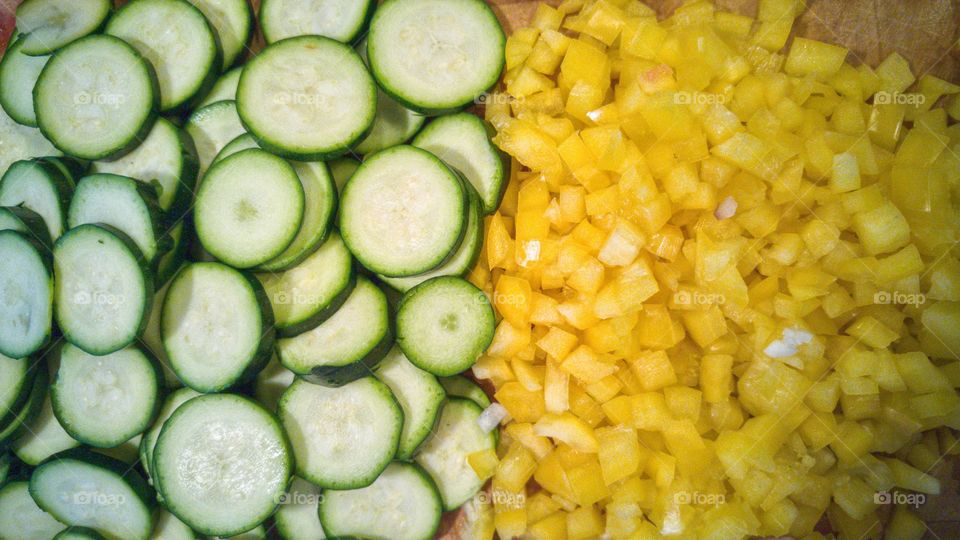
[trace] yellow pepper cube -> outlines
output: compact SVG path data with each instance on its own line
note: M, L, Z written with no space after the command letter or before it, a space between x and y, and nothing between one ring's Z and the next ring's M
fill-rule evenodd
M700 419L702 396L702 392L696 389L685 386L671 386L663 389L666 403L671 413L675 418L684 419L695 422Z
M578 339L576 335L569 333L558 327L551 327L545 335L537 341L537 346L557 361L561 361L565 359L570 352L574 350L578 343Z
M601 89L606 89L610 83L610 61L607 55L598 47L588 43L581 39L570 41L560 69L564 80L572 82L583 81Z
M536 540L549 540L568 537L566 532L567 520L566 513L562 512L556 512L531 525L524 536Z
M520 443L514 443L497 465L494 480L496 485L512 492L521 492L527 482L535 472L537 465L534 455Z
M589 346L581 345L566 356L561 365L562 369L578 379L587 383L591 383L599 381L604 378L611 375L617 371L617 365L601 360L597 354Z
M540 3L537 7L531 26L542 31L551 30L555 31L559 30L564 18L564 13L554 7L544 3Z
M906 219L897 207L892 203L888 201L880 206L871 210L858 213L853 216L853 229L868 254L873 255L887 253L905 246L910 240L910 228Z
M573 540L584 540L599 537L604 531L604 520L599 510L594 505L588 506L581 506L566 515L566 538Z
M921 540L929 529L922 519L909 509L902 505L897 505L894 509L893 514L890 519L885 528L885 535L890 538L894 538L902 540Z
M810 75L826 78L838 72L842 66L849 51L843 47L805 38L798 37L794 39L784 67L787 74L798 77L802 77Z
M477 476L483 480L491 478L497 470L497 466L499 462L496 452L492 449L487 449L482 451L472 453L467 456L468 463L477 475Z
M499 538L517 538L522 536L527 529L526 511L522 508L499 511L495 513L494 522L496 531Z
M726 402L732 389L733 377L732 373L733 357L725 354L708 354L701 357L700 386L703 393L703 399L709 403L721 403Z
M545 410L542 392L528 391L518 382L512 381L504 384L495 392L494 397L507 411L515 422L527 422L532 423L537 421L545 414Z
M647 352L630 361L630 366L645 391L651 391L677 384L677 376L673 366L666 352L661 350Z
M916 79L910 68L909 63L905 58L898 53L893 52L877 66L875 71L881 82L881 86L882 90L890 93L902 93L914 83Z
M704 309L692 310L684 311L682 315L684 325L692 339L701 347L705 348L724 335L728 332L727 323L723 314L718 305L714 304Z
M817 258L823 257L835 249L840 240L840 230L835 226L820 219L814 218L804 224L800 230L800 235L807 250Z
M686 336L682 325L679 321L672 319L665 305L646 304L640 314L640 318L635 335L638 345L642 347L662 349L670 348L680 342Z
M507 435L513 440L521 444L531 451L536 458L540 460L547 456L553 450L553 446L547 438L536 435L533 430L532 423L512 421L504 428Z
M850 466L857 464L861 458L869 452L873 439L872 433L865 426L853 421L845 420L838 426L837 433L837 442L829 444L840 463Z
M860 189L861 183L859 164L855 156L850 153L846 152L834 155L833 161L832 172L828 184L831 191L835 193L844 193Z
M645 392L630 397L632 405L632 416L633 426L640 430L651 431L658 431L672 421L672 417L665 401L663 394L658 392Z
M599 261L592 257L588 257L581 265L568 276L566 281L567 285L580 292L586 294L593 294L597 292L604 283L605 273L604 265Z
M880 283L891 283L905 278L909 276L922 273L926 267L917 246L913 244L909 244L898 252L879 261L877 281Z
M596 84L583 80L577 80L573 87L570 89L565 106L565 112L584 123L590 121L590 113L602 105L605 97L605 89Z
M586 208L585 203L586 193L583 187L566 185L561 187L557 198L560 209L561 219L568 223L576 223L580 222L586 218Z
M487 230L485 246L488 268L493 269L499 267L506 268L505 262L507 261L509 254L513 252L513 240L507 228L502 216L498 212L489 218L487 225Z
M522 327L530 323L530 314L533 302L533 294L530 282L524 278L507 275L502 275L497 282L494 294L494 305L499 313L508 321L516 327Z
M655 60L668 34L667 30L659 26L655 18L642 18L628 21L623 31L621 46L621 52L626 55L651 60Z
M636 473L640 466L641 458L641 450L638 437L635 430L629 427L621 426L611 426L613 427L598 428L595 432L598 443L598 457L605 484L609 486Z
M604 482L602 471L596 456L590 456L587 461L568 470L567 474L574 500L581 506L589 506L603 499L609 495L608 489Z
M872 316L865 315L858 318L845 329L846 334L857 338L867 345L879 349L885 348L895 341L900 338L900 335Z
M518 328L506 320L502 320L498 325L495 331L493 340L488 349L487 353L491 356L503 359L511 359L522 352L531 343L531 330L528 324Z
M539 34L538 30L534 28L525 28L513 33L507 40L505 47L506 69L511 70L522 65L527 56L530 52Z

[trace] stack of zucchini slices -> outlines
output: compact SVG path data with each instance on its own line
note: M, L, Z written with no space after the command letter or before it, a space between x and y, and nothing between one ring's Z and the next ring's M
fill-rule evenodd
M471 367L493 339L495 316L486 294L465 279L482 246L484 216L497 209L508 172L483 120L464 111L498 80L503 66L504 34L490 8L480 0L262 0L258 17L266 45L256 55L248 50L254 19L246 0L134 0L114 10L111 0L25 0L16 11L17 29L0 64L0 436L0 538L148 539L279 535L290 540L331 537L432 539L443 513L475 498L483 484L466 456L496 449L496 431L480 414L491 404L480 388L459 374Z

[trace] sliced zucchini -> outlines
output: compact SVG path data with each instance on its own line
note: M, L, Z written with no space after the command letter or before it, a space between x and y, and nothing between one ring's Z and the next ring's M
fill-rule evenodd
M139 454L141 462L147 474L148 481L152 484L153 473L151 468L154 449L157 439L165 423L180 406L193 398L202 395L191 388L180 388L168 395L149 430L144 433L139 446Z
M469 272L474 266L482 248L484 229L479 198L473 188L468 188L469 201L467 222L465 234L457 250L448 260L438 267L423 274L409 277L397 277L377 276L385 283L401 293L405 293L417 285L435 277L444 276L462 276Z
M167 508L183 522L199 533L211 536L230 536L251 530L273 513L284 494L292 474L291 456L286 437L275 417L248 398L231 394L212 394L195 398L182 405L166 422L157 440L151 467L155 482Z
M161 318L161 334L164 347L173 369L184 384L200 392L217 392L251 379L267 363L274 339L273 321L268 299L258 281L252 276L219 263L193 263L183 268L172 281L165 297Z
M137 347L129 347L105 356L93 356L68 343L61 348L59 368L50 389L53 411L60 424L71 437L87 445L99 448L113 448L144 432L152 422L159 406L160 374L155 362Z
M0 280L0 353L11 358L24 358L39 350L48 342L52 329L54 284L48 247L17 231L5 230L0 233Z
M74 228L84 224L106 224L122 232L132 240L147 261L153 261L159 254L170 248L169 240L162 229L160 212L154 188L129 177L103 173L85 176L78 182L68 210L68 227Z
M39 244L48 248L52 247L52 242L43 219L39 214L25 207L16 206L14 207L0 207L0 230L10 230L19 232L37 241Z
M387 0L375 12L368 37L368 52L372 71L381 88L408 107L426 114L448 112L468 105L498 81L504 65L505 36L495 15L483 0Z
M97 161L92 164L92 172L108 173L130 177L155 186L159 205L163 211L179 214L190 201L198 172L198 161L197 152L192 139L186 132L165 118L158 118L147 137L138 147L127 154L113 161Z
M0 139L3 143L0 147L0 173L5 173L13 163L22 160L44 156L55 156L61 154L60 150L53 146L38 129L18 124L12 119L0 107Z
M57 520L38 506L30 495L27 481L15 481L7 484L0 488L0 538L24 540L49 540L65 528L65 525Z
M351 490L326 490L319 506L320 521L331 536L338 537L352 536L366 538L395 538L407 540L432 540L439 527L442 514L442 503L435 484L417 464L398 462L389 465L372 485L363 488Z
M278 352L283 365L295 373L313 382L337 386L367 375L388 351L392 343L389 312L386 297L380 289L366 278L360 276L350 295L340 309L320 325L294 337L279 339L277 343Z
M48 230L50 239L56 241L66 228L67 210L72 191L72 184L55 165L40 159L26 161L19 161L12 164L0 180L0 205L12 207L17 206L32 210L41 216Z
M457 375L449 377L440 377L439 381L448 396L468 399L475 402L483 409L490 406L491 402L490 399L481 387L472 381L463 376Z
M494 129L477 116L469 113L460 113L438 118L429 123L416 137L411 144L430 152L463 174L480 196L484 214L491 214L498 208L507 182L505 176L510 170L505 166L503 156L490 140Z
M187 121L185 129L194 142L199 161L198 182L201 183L207 169L216 156L227 143L246 132L237 113L235 101L219 101L198 109L193 112Z
M397 314L397 343L413 364L435 375L450 376L463 372L471 367L492 341L495 327L495 315L487 297L482 291L467 281L457 277L437 277L420 284L405 294L398 307Z
M182 386L182 382L178 379L176 374L170 366L170 362L163 345L161 334L161 316L165 297L170 283L166 283L157 290L151 305L151 310L148 321L140 338L140 343L158 362L162 370L164 388L176 388Z
M196 536L194 532L174 515L162 508L158 513L156 525L150 540L195 540Z
M320 540L326 538L318 514L318 504L322 498L321 491L319 487L299 477L295 477L274 517L274 522L281 537L285 540Z
M396 459L406 460L412 457L416 449L426 438L432 430L446 395L442 387L434 376L414 366L403 354L398 347L393 347L374 372L375 376L389 386L404 412L404 421Z
M187 228L187 218L178 221L168 231L165 235L168 243L172 245L171 249L160 255L156 263L156 268L154 284L158 287L166 285L184 263L188 254L189 240L186 236L185 231Z
M377 99L377 111L370 134L355 147L354 151L364 155L371 154L389 147L407 142L423 125L426 119L423 115L415 111L408 109L378 88ZM365 64L369 65L366 54L366 40L357 45L357 50Z
M50 56L31 56L23 53L22 49L25 41L20 39L11 42L0 62L0 104L9 116L16 122L27 126L36 127L37 123L33 103L33 89L40 74Z
M78 0L65 4L57 0L26 0L16 9L16 28L24 41L23 52L30 55L43 55L51 53L82 37L94 32L104 23L112 8L110 0Z
M337 388L323 387L299 379L284 393L279 404L279 417L290 439L295 459L297 475L321 487L339 489L354 489L370 485L388 465L397 450L403 422L403 411L388 387L373 377L365 377Z
M124 5L109 20L105 28L105 33L120 38L135 48L153 67L157 75L160 97L160 111L169 111L181 107L197 96L202 96L215 81L222 65L222 61L214 32L203 13L185 0L138 0Z
M234 101L236 97L236 91L240 75L242 71L243 67L236 67L221 75L216 81L202 101L196 107L201 108L218 101Z
M72 438L62 427L53 412L51 397L45 385L50 380L45 367L43 373L38 375L36 382L42 381L45 387L38 397L34 412L24 423L24 428L19 438L12 444L12 449L19 459L28 465L35 466L41 463L54 454L79 446L79 442ZM48 354L49 367L54 374L58 364L59 351L55 350Z
M457 174L428 152L409 146L396 146L368 157L351 178L343 191L340 209L341 234L349 249L365 267L380 274L397 277L411 276L426 272L442 264L458 247L466 228L468 199L466 188Z
M136 50L119 38L105 35L92 35L73 42L53 56L41 72L34 90L34 102L38 125L45 136L63 152L79 158L93 160L118 157L137 146L148 134L154 119L153 110L157 100L156 77L152 69Z
M193 5L200 9L212 25L215 31L222 50L222 65L224 70L233 65L244 50L251 34L252 28L252 11L246 0L189 0Z
M351 43L357 39L365 29L376 7L376 1L370 0L264 0L260 6L259 19L266 42L271 43L292 37L311 35L323 36L345 43Z
M467 456L475 452L495 449L496 445L495 433L483 431L478 422L482 409L473 401L457 398L450 398L443 407L437 427L431 436L423 443L415 459L430 475L436 484L443 500L444 511L454 510L473 497L483 486L484 480L479 478L468 462Z
M38 506L48 512L58 520L73 526L91 527L109 540L120 539L129 540L149 538L154 525L153 509L155 505L153 493L140 475L123 462L80 448L63 451L36 468L31 477L29 489Z
M338 234L334 232L319 249L294 268L281 273L261 273L257 275L271 302L279 334L284 337L294 336L309 330L324 322L337 312L350 295L356 282L356 274L352 258Z
M52 540L104 540L104 537L94 530L86 527L70 527L57 534Z
M27 402L33 388L33 384L37 373L40 369L44 369L42 362L36 362L28 358L13 359L0 354L0 426L6 426L12 421Z
M134 437L116 446L109 448L91 448L93 451L123 462L133 467L139 458L139 448L142 437L143 436L139 434Z
M283 393L295 381L295 374L282 365L274 353L266 366L257 376L254 382L253 395L255 399L265 407L272 412L276 411L279 400Z
M271 44L247 64L242 72L237 92L237 109L244 124L263 148L287 158L308 161L338 157L364 137L372 126L376 109L376 86L357 53L348 46L328 38L317 36L301 36Z
M258 149L248 149L233 155L213 165L207 173L196 196L195 219L197 234L205 250L218 259L238 268L250 268L271 260L281 254L293 241L302 224L304 212L304 191L297 173L285 160Z
M126 234L108 225L85 224L69 230L54 245L54 272L57 285L54 296L55 310L57 323L67 340L90 354L105 355L119 350L131 344L142 332L149 316L154 290L151 273L147 267L141 252Z
M13 415L5 421L3 426L0 430L0 447L5 447L22 435L26 430L28 422L34 422L39 414L46 395L49 378L45 367L41 367L34 378L30 392L25 401Z
M342 194L344 188L347 182L359 167L361 162L356 159L351 157L342 157L330 161L327 163L337 189L338 193Z

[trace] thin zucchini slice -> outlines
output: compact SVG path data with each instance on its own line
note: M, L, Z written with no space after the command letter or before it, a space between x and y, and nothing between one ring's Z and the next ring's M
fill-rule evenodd
M38 466L31 476L29 490L39 506L60 521L75 526L91 527L107 539L148 540L154 525L153 511L155 500L152 491L140 475L123 462L80 448L60 452L56 457Z
M149 430L144 433L139 446L139 454L141 462L147 474L148 481L152 484L153 473L151 469L153 454L157 439L165 423L179 407L191 399L202 394L190 388L180 388L168 395Z
M123 462L131 466L135 465L139 457L139 447L142 437L139 433L138 435L116 446L108 448L91 448L93 451Z
M348 298L356 282L356 274L352 258L338 234L332 233L323 245L303 262L293 268L281 273L265 273L257 274L271 302L279 334L284 337L294 336L309 330L324 322L336 313Z
M106 26L105 33L120 38L135 48L153 67L157 75L160 94L160 111L169 111L185 105L196 96L202 96L215 81L222 64L214 32L203 13L185 0L138 0L124 5L111 17Z
M237 113L235 101L219 101L198 109L191 114L187 121L185 129L194 142L199 162L198 183L202 182L203 178L208 167L225 145L245 132L244 128Z
M485 294L468 281L454 277L438 277L427 281L410 290L399 303L397 315L397 343L410 360L420 368L439 376L451 376L469 369L490 344L494 335L495 319L493 310Z
M136 50L119 38L105 35L92 35L72 43L53 56L41 72L34 90L34 103L40 130L60 150L75 157L92 160L119 157L139 144L148 134L154 119L153 110L157 100L156 77L152 69Z
M194 532L174 515L162 508L158 513L157 522L150 540L195 540L196 536Z
M193 530L208 536L231 536L250 530L269 517L274 511L285 492L292 473L291 455L286 437L276 418L251 399L232 394L214 394L197 397L180 406L166 422L157 440L151 467L159 491L167 508Z
M22 50L25 41L20 39L15 42L11 41L0 63L0 104L9 116L18 123L36 128L37 123L33 103L33 89L40 74L50 56L32 56L24 54Z
M184 384L200 392L217 392L251 379L267 363L274 339L273 321L268 299L258 281L252 276L219 263L194 263L183 268L172 281L165 297L161 318L161 334L164 347L173 369Z
M317 35L327 37L345 43L351 43L357 39L365 29L376 6L375 0L264 0L260 6L259 19L267 43L273 43L287 38L308 35Z
M375 119L369 135L353 148L360 154L371 154L390 147L407 142L423 125L425 120L424 116L403 106L382 91L378 89L377 108Z
M497 82L504 65L505 35L489 5L480 0L387 0L375 12L368 37L368 52L372 71L381 88L408 107L426 114L437 114L458 109L469 104Z
M0 107L0 139L5 143L0 146L0 173L5 173L13 163L22 160L44 156L54 156L61 155L61 151L56 148L44 136L39 129L18 124L12 119Z
M160 373L153 360L136 347L129 347L105 356L93 356L68 343L61 348L59 368L51 386L51 400L54 413L63 428L71 437L88 445L99 448L112 448L120 445L146 430L156 414L159 405Z
M158 204L163 211L178 214L190 202L199 167L197 153L192 138L183 130L164 118L158 118L145 140L136 148L127 154L113 161L97 161L92 164L92 171L98 173L107 173L130 177L142 182L156 186Z
M22 358L14 359L0 354L0 426L6 426L12 421L27 402L33 388L34 381L38 372L44 368L42 362L36 362L29 358Z
M244 50L251 34L252 28L252 11L246 0L190 0L206 17L215 30L222 52L222 63L224 71L234 64Z
M14 162L0 180L0 205L11 207L23 207L33 211L40 215L45 223L51 240L57 240L66 228L68 204L73 190L70 180L51 162L40 159Z
M360 166L360 161L351 157L342 157L330 161L327 163L337 189L338 193L342 194L344 188L347 182Z
M376 109L376 85L357 53L348 46L328 38L317 36L303 36L287 39L270 45L247 64L242 72L237 92L237 108L242 121L263 148L287 158L306 161L332 158L341 155L368 134L373 122Z
M390 317L386 296L377 286L361 275L346 301L330 318L314 328L294 337L279 339L277 343L278 351L282 364L295 373L315 383L337 386L367 375L372 368L382 359L392 344L392 332L390 326Z
M22 233L28 237L32 238L44 246L48 248L52 247L52 242L43 219L39 214L25 207L17 206L0 207L0 230L10 230Z
M396 146L368 157L351 178L343 191L340 209L340 226L343 239L356 258L368 269L385 276L404 277L424 273L442 264L458 247L466 228L468 199L466 188L457 174L428 152L409 146Z
M478 422L482 409L473 401L457 398L450 398L442 409L437 427L431 436L423 443L415 459L429 474L436 484L442 497L444 510L448 511L456 509L475 495L483 487L484 480L479 478L466 459L471 453L494 449L496 445L495 433L483 431Z
M162 370L164 388L178 388L183 384L170 366L170 362L163 345L161 334L161 318L164 300L169 289L169 281L159 288L155 293L147 323L140 338L140 343L158 362Z
M403 354L398 347L394 347L386 356L375 371L375 376L389 386L404 412L404 422L396 458L401 460L410 459L419 445L425 440L432 430L446 395L442 387L434 376L414 366Z
M5 421L0 431L0 447L5 447L22 435L26 428L28 422L33 422L39 414L46 394L49 380L46 367L42 366L38 370L32 384L30 392L25 401L13 415Z
M448 396L468 399L475 402L483 409L490 406L491 402L490 399L480 386L463 376L458 375L449 377L440 377L439 381Z
M491 214L498 208L506 185L505 170L509 174L509 168L505 166L503 156L491 141L492 128L476 115L468 113L461 113L438 118L429 123L416 137L411 144L430 152L463 174L480 196L484 214Z
M265 407L272 412L276 412L280 398L286 390L295 381L295 374L282 365L274 353L266 366L257 376L254 382L253 389L253 395L255 399Z
M151 274L140 251L129 237L122 232L107 225L84 224L72 229L61 236L54 246L54 272L57 285L54 298L57 323L67 340L90 354L105 355L119 350L131 344L142 332L149 316L154 289Z
M202 101L198 104L197 108L201 108L218 101L234 101L236 97L236 91L241 73L243 69L242 67L236 67L221 75L214 84Z
M299 477L295 477L274 517L274 521L281 537L285 540L319 540L327 538L321 525L318 513L318 504L322 497L319 487Z
M54 292L53 279L48 247L22 233L10 230L0 231L0 278L0 336L0 353L11 358L24 358L41 349L48 341L52 331L53 306L52 301Z
M213 165L207 173L197 194L195 208L195 219L197 234L205 250L218 259L238 268L251 268L279 256L291 243L301 227L304 211L304 191L297 173L285 160L258 149L248 149L233 155Z
M42 382L44 387L36 399L35 409L24 422L24 427L21 434L12 445L12 449L19 459L28 465L35 466L46 460L51 456L65 450L77 447L80 443L71 437L63 428L53 412L51 396L47 386L55 373L59 362L59 351L61 347L57 346L46 355L47 360L35 382ZM48 376L48 369L52 372Z
M437 532L442 514L442 503L435 484L417 464L398 462L389 465L371 486L352 490L326 490L319 509L320 520L328 534L337 537L353 536L367 538L395 538L407 540L431 540Z
M16 28L24 41L23 52L30 55L43 55L51 53L80 38L96 31L103 23L111 11L111 3L107 0L76 0L66 5L58 0L26 0L16 9Z
M48 540L64 529L65 525L57 520L38 506L30 495L27 481L17 481L6 484L0 490L0 537L9 539L30 540Z
M92 529L84 527L70 527L57 534L52 540L104 540L104 537L96 531Z
M388 387L373 377L366 377L337 388L323 387L298 379L282 396L279 406L280 419L290 439L295 459L297 475L321 487L339 489L354 489L370 485L390 462L397 449L403 422L403 412Z
M444 276L462 276L469 272L474 266L482 248L484 231L479 198L473 188L468 188L469 201L467 222L465 234L457 250L448 260L438 267L423 274L409 277L397 277L377 276L385 283L400 293L405 293L417 285L435 277Z
M153 261L159 253L166 251L170 247L169 238L165 236L161 224L161 218L154 188L130 177L101 173L84 177L78 183L69 207L67 220L70 228L74 228L84 224L105 224L113 227L127 235L139 249L146 261Z
M185 234L187 227L187 218L178 221L165 235L172 246L172 248L160 256L156 263L155 281L154 282L155 286L161 287L167 284L183 264L186 258L189 246L189 241Z

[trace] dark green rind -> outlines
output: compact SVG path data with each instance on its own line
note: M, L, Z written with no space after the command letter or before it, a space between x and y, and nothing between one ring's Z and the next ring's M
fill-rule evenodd
M292 337L310 330L321 324L335 314L346 301L352 292L357 282L356 268L352 265L346 286L327 304L319 308L314 314L303 320L284 327L277 326L277 330L279 337Z
M12 360L11 361L17 362L24 362L29 364L17 391L17 397L12 401L7 409L0 412L0 430L5 430L16 418L28 401L32 393L34 384L39 372L47 372L42 356L38 358L30 357Z
M54 158L37 158L13 162L0 180L0 193L4 192L4 184L9 175L15 174L18 169L26 167L35 167L40 169L49 182L52 189L56 193L58 207L60 211L63 233L67 228L67 220L69 204L72 197L74 187L73 180L64 175L61 169L50 160ZM47 225L48 232L47 237L51 240L55 240L50 233ZM22 206L22 202L16 206Z
M72 526L62 531L53 538L53 540L104 540L104 537L94 530L86 527Z
M24 405L14 418L10 420L0 432L0 450L5 450L21 435L26 423L35 418L40 411L42 404L46 394L49 377L46 370L44 366L38 370L34 379L32 388Z
M365 34L376 8L376 2L373 0L353 0L356 1L362 1L367 3L367 7L366 12L360 23L356 28L352 36L342 42L346 44L354 44L359 42ZM270 18L265 16L265 11L264 6L270 3L270 0L263 0L259 9L258 16L262 33L267 44L271 44L278 41L269 37ZM290 36L294 38L299 36Z
M76 183L81 177L85 175L89 168L90 162L66 156L48 156L36 158L36 160L48 163L56 167L68 181L71 187L75 187Z
M299 377L311 383L332 387L338 387L372 374L376 367L384 357L393 345L394 338L392 328L388 328L388 330L379 343L372 348L364 357L357 361L343 366L315 366L306 374L299 374Z
M23 229L2 229L5 230L15 230L25 234L35 239L38 243L48 249L43 253L49 253L52 243L49 232L43 219L40 215L28 208L27 207L0 207L0 213L7 213L21 225Z
M6 349L6 344L0 343L0 353L11 358L25 358L44 348L50 341L52 334L55 315L55 274L50 247L28 234L10 230L0 231L0 238L8 236L14 236L25 242L37 252L38 257L46 272L49 285L49 300L51 311L51 320L47 321L47 327L43 338L38 342L34 344L32 350L25 350L21 351Z
M468 399L474 402L482 408L488 407L491 403L490 399L479 385L460 375L456 375L449 377L438 377L439 382L443 387L448 396Z
M23 53L34 56L38 56L50 54L79 40L89 35L98 33L103 28L110 16L113 10L112 2L104 1L107 7L105 11L103 19L89 33L69 41L62 43L56 43L51 46L45 43L43 48L37 49L32 49L29 53L25 52ZM19 33L15 33L15 35L20 38Z

